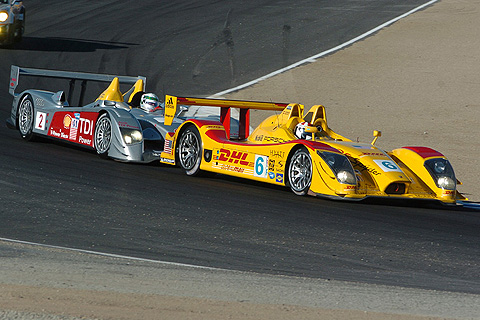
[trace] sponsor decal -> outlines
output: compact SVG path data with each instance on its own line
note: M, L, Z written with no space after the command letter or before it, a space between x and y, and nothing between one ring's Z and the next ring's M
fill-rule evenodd
M68 139L69 136L66 134L62 132L58 132L56 131L52 128L51 127L49 134L51 136L63 139Z
M220 170L233 172L242 174L247 175L253 175L253 169L249 168L245 168L229 164L224 164L216 162L214 163L212 163L212 168L215 169Z
M119 128L120 127L125 128L140 129L138 126L133 126L128 123L129 122L118 121Z
M78 138L78 142L82 144L88 145L92 145L92 140L90 139L85 138L81 136Z
M283 151L274 150L270 150L270 157L275 158L279 158L283 159L285 156L285 152Z
M386 157L384 153L382 152L364 152L360 155L363 156L382 156Z
M160 158L160 162L168 163L173 164L175 164L175 161L173 159L163 158L164 157Z
M264 136L263 139L264 142L277 143L282 143L286 142L285 140L281 138L268 136Z
M239 173L243 173L245 172L245 168L243 168L231 165L223 164L221 164L220 167L221 170L230 171Z
M254 174L255 177L258 177L267 178L268 170L268 158L267 156L255 155Z
M276 166L275 170L278 171L284 172L282 171L284 171L284 167L285 163L283 160L280 160L276 162Z
M276 182L281 183L283 183L283 177L284 177L282 173L276 173Z
M78 113L64 112L56 112L54 116L47 135L90 146L93 146L94 120L95 121L99 113L89 112Z
M169 96L169 97L165 103L165 108L170 109L174 109L176 105L176 102L177 98L172 96Z
M47 114L43 112L36 112L35 124L35 128L41 130L45 130L45 127Z
M69 139L75 141L77 140L77 134L80 116L80 114L79 113L75 113L74 116L74 118L70 117L70 115L66 115L64 119L64 126L65 124L65 119L70 119L67 121L71 124L69 124L70 130Z
M442 193L445 195L450 195L455 193L455 191L450 190L446 190Z
M252 167L255 165L253 163L246 160L249 154L247 152L237 151L221 148L223 149L217 150L217 155L214 159L223 162L227 162L235 164L239 164L243 166Z
M382 170L385 172L402 172L402 171L394 161L388 160L374 160L374 161L380 168Z
M215 129L224 129L224 127L219 125L208 125L204 127L208 130Z
M255 137L255 141L257 141L261 142L263 139L263 135L258 135L256 136Z
M273 172L269 172L268 175L270 179L274 179L275 177L275 173Z
M369 167L365 165L358 160L354 158L351 158L349 159L352 164L354 168L362 172L366 171L374 175L380 175L381 173L379 172L374 168Z
M268 170L271 171L275 171L275 160L271 160L271 158L268 163Z
M13 88L15 87L17 80L16 78L11 78L11 80L10 87Z

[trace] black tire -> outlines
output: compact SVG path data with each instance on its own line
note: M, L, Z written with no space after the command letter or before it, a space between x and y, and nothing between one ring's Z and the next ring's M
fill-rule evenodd
M16 23L16 25L14 33L14 37L13 39L15 43L18 43L22 41L23 35L25 31L25 21L26 17L25 15L25 11L24 11L20 14L23 14L23 20L18 20Z
M22 41L24 31L24 27L23 27L22 23L18 23L14 29L13 37L13 41L14 43L18 43Z
M17 109L18 129L21 136L24 140L29 141L34 140L33 125L34 127L34 107L33 100L30 94L26 94L21 100L19 104Z
M313 170L312 161L309 152L305 148L297 149L290 159L289 164L287 169L288 179L288 184L293 192L297 195L302 196L306 195L309 191L312 179Z
M184 169L186 174L190 176L195 176L201 173L200 167L202 155L202 151L203 151L201 138L197 128L194 125L189 126L183 131L179 140L177 149L180 166Z
M8 26L8 29L7 34L2 45L3 47L8 48L12 48L15 40L15 29L16 29L14 24L12 24Z
M108 114L104 112L97 120L95 128L94 137L94 146L97 153L100 157L104 158L108 158L108 153L111 145L112 139L112 125L111 120Z

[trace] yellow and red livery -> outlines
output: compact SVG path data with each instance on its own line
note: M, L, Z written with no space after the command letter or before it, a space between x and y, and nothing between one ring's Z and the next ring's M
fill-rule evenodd
M279 103L178 97L166 95L165 114L166 126L175 114L178 105L211 106L220 108L220 121L193 119L186 121L173 132L166 135L165 140L169 147L161 156L161 162L180 165L188 175L196 175L203 172L214 172L274 184L288 186L295 194L303 195L307 194L331 198L357 200L373 197L436 200L450 204L466 199L455 189L460 182L456 179L452 166L444 155L430 148L413 146L400 148L390 151L379 149L375 143L381 132L374 131L375 137L371 144L353 142L330 129L328 125L324 105L314 105L304 116L303 105L294 103ZM272 110L277 112L266 119L250 133L249 113L251 109ZM298 139L294 132L296 125L305 121L310 124L306 129L313 136L311 140ZM239 108L239 134L231 135L230 116L232 108Z

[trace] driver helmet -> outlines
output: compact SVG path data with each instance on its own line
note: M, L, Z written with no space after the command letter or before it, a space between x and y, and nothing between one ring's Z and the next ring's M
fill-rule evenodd
M311 140L313 140L313 133L309 133L305 132L305 128L311 125L307 122L301 122L297 124L294 131L295 135L298 139Z
M148 112L152 112L161 109L160 104L159 98L155 94L151 93L146 93L142 95L140 103L140 108Z

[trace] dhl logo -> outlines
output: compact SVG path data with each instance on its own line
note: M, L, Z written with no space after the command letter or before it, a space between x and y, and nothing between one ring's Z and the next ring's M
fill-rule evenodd
M235 164L241 164L239 165L244 166L253 167L254 166L253 162L247 161L248 153L239 151L234 151L222 148L218 151L219 155L217 156L217 160L220 161L225 162L229 162Z

